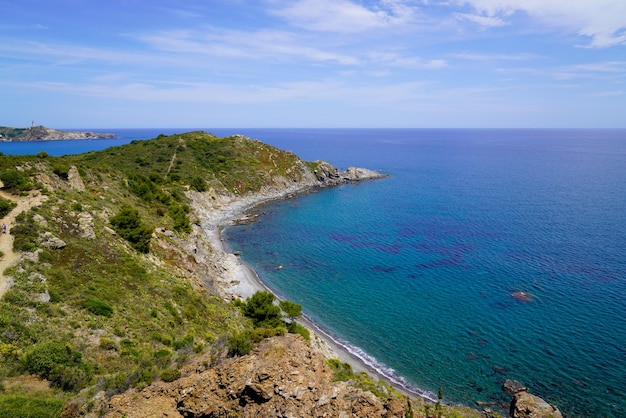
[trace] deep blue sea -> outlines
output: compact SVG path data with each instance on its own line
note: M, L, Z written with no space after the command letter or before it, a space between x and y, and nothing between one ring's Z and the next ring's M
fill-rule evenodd
M306 315L383 373L404 384L432 394L442 385L446 402L473 405L477 402L509 403L510 397L500 389L505 378L518 379L536 394L557 405L567 417L626 417L626 130L268 129L205 129L219 136L241 133L293 152L308 160L324 159L343 169L353 165L379 170L391 176L383 179L321 190L260 208L263 214L257 223L225 229L227 241L275 292L302 305ZM79 152L186 130L107 130L121 135L119 140L62 142L54 150L49 143L0 145L0 151L10 155L32 146L28 154L45 150L52 155ZM511 295L523 291L533 299L522 302Z

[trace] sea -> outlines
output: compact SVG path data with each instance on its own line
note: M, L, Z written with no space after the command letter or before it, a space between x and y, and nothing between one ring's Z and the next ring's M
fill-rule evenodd
M505 379L516 379L537 395L558 406L565 417L626 417L626 130L509 129L204 129L219 136L242 134L295 153L305 160L325 160L342 169L352 166L367 167L389 175L385 178L313 191L258 207L258 222L225 228L224 235L230 247L254 268L265 284L280 296L303 305L305 316L341 345L399 386L434 400L441 386L444 402L504 410L512 397L501 390ZM0 143L0 152L7 154L35 154L44 150L52 155L81 153L163 134L178 133L196 129L107 130L120 138L109 140Z

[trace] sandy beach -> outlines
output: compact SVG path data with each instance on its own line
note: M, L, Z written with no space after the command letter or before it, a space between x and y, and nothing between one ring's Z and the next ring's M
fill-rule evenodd
M231 224L236 220L244 216L245 212L255 207L276 199L285 198L289 195L305 191L308 188L302 188L298 190L289 190L263 197L241 198L227 202L217 210L205 208L202 226L203 232L215 250L221 254L221 259L225 270L222 289L231 296L244 299L248 298L258 291L271 291L277 298L281 298L263 283L256 271L231 252L221 233L222 228ZM364 372L378 379L382 379L391 384L398 390L406 395L420 397L434 401L437 400L427 393L422 393L409 387L401 382L394 380L394 376L386 376L365 360L348 351L343 345L327 332L304 316L297 321L310 330L312 347L328 358L336 358L343 362L350 364L355 372Z

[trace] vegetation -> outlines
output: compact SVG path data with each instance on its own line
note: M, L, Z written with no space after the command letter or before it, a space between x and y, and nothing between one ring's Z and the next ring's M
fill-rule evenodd
M308 342L310 339L310 334L309 330L295 321L301 314L301 305L286 301L282 301L277 305L275 302L275 297L272 293L265 291L258 291L245 301L239 301L235 303L246 317L250 319L252 326L232 336L229 340L229 355L234 356L241 356L249 353L254 344L265 338L284 334L288 332L302 335ZM288 317L289 321L283 319L284 314Z
M138 210L130 206L123 206L117 214L109 220L111 224L117 233L126 240L138 251L144 253L148 253L150 248L149 246L152 233L152 230L143 223Z
M242 355L263 338L294 332L309 338L307 329L295 321L302 314L300 305L283 301L277 305L273 295L263 292L236 304L226 303L191 280L187 270L181 267L189 254L176 254L174 243L184 240L196 220L190 208L190 193L241 194L271 185L277 174L294 181L301 178L300 161L292 154L243 137L217 138L202 131L178 135L166 136L81 155L54 157L41 153L37 156L0 156L0 178L6 190L16 194L35 189L48 198L43 204L20 214L10 232L14 237L14 251L28 253L19 264L5 273L13 279L12 287L0 300L0 417L58 417L65 401L78 397L78 392L92 395L102 390L108 397L133 387L142 388L156 380L171 381L178 379L182 368L195 354L206 352ZM25 375L34 375L52 384L53 388L26 390L11 387L8 382L23 381ZM83 192L70 187L68 179L71 167L75 166L86 187ZM55 237L66 243L61 249L46 245L46 237ZM13 203L0 200L0 210L10 211ZM174 235L153 233L158 229L172 231Z
M17 394L13 395L0 395L0 418L56 418L60 416L65 403L65 399L46 395L34 397L29 395Z
M4 190L5 188L12 192L16 192L30 190L32 186L27 176L26 176L19 171L15 169L8 169L0 172L0 181L2 181Z
M9 214L17 204L14 201L2 198L0 198L0 218L2 218Z

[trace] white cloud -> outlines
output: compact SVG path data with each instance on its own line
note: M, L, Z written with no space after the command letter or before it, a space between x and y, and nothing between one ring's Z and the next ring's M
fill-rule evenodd
M285 2L283 6L274 10L274 14L285 18L290 24L310 30L346 33L356 33L373 29L378 29L410 23L415 17L416 9L399 0L386 0L378 1L375 7L369 8L349 0L300 0L295 2L291 1Z
M503 26L507 25L506 21L499 17L479 15L466 13L455 13L455 17L459 20L464 20L469 21L478 25L485 28Z
M567 80L584 78L603 79L607 79L626 78L626 61L610 61L604 62L583 64L573 65L561 68L555 71L554 78L561 80Z
M468 5L489 23L492 19L504 21L516 12L522 12L533 18L537 19L549 26L565 28L579 35L591 38L590 47L606 47L618 45L626 45L626 1L622 0L455 0L457 4ZM476 18L476 23L483 24L480 20Z
M387 67L418 69L439 69L447 67L448 63L442 59L424 60L418 57L401 55L401 54L393 52L375 52L368 55L369 62Z
M461 53L452 54L452 56L456 58L474 61L519 61L530 60L538 57L538 55L528 53L512 54L491 54L479 53L463 52Z
M316 62L331 62L346 65L354 65L360 62L355 56L324 51L320 49L305 45L303 40L290 33L274 30L261 30L254 32L220 30L194 31L186 31L171 31L139 36L139 39L158 50L179 54L196 54L223 57L238 58L283 60L296 58L305 59Z

